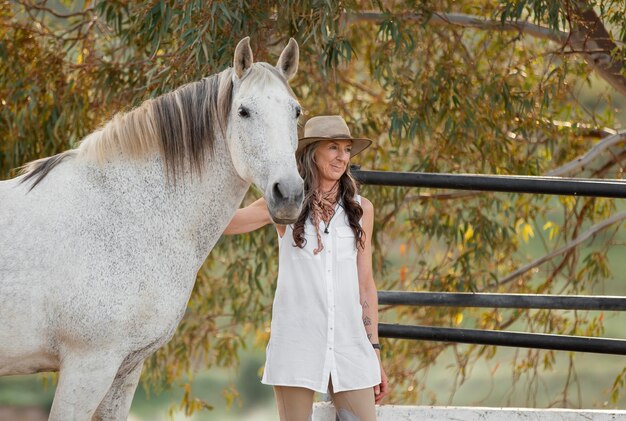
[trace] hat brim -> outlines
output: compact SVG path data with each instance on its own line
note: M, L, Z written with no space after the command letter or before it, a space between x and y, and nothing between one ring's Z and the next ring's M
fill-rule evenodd
M372 140L365 138L352 138L348 137L344 138L326 137L306 137L299 139L298 146L296 153L300 152L302 150L307 146L318 141L325 140L348 140L352 141L352 147L350 156L353 157L367 148L372 144Z

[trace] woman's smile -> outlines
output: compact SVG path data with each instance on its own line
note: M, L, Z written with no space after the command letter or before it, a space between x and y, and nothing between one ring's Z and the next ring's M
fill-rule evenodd
M315 152L315 161L318 167L322 183L328 183L335 182L340 179L345 172L350 159L352 144L352 140L327 140L321 141Z

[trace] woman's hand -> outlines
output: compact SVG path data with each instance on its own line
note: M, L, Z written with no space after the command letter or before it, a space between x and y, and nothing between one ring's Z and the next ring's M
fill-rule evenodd
M388 379L386 374L383 368L381 362L380 366L381 374L381 384L374 386L375 400L375 404L380 404L385 395L387 395L388 391ZM380 363L380 356L379 361Z

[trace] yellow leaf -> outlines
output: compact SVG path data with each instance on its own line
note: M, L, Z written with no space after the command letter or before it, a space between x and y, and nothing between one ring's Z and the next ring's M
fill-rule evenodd
M464 235L464 241L466 242L468 241L473 237L474 233L473 227L470 223Z
M551 221L547 221L543 226L543 230L548 230L549 232L549 239L552 240L558 234L559 228L558 226Z
M534 236L534 232L531 225L526 223L524 226L522 233L523 238L525 243L528 243L530 238L533 238Z
M549 234L549 239L552 240L555 238L558 233L558 229L559 230L557 226L555 226L554 229L551 230Z
M573 210L576 205L576 198L571 196L559 196L559 201L564 204L569 211Z
M458 326L462 323L463 319L463 314L461 313L456 313L454 317L454 323L457 327Z

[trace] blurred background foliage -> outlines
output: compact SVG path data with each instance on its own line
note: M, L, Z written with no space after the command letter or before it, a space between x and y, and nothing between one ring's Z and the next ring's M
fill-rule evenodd
M317 114L342 114L355 135L375 139L375 145L357 159L362 168L380 170L621 178L625 153L623 132L625 99L626 7L623 1L467 0L311 1L206 1L192 0L126 1L17 0L0 2L0 178L13 177L21 164L77 146L81 139L116 114L188 82L220 71L231 64L235 44L250 34L255 60L273 62L291 36L300 43L300 69L291 84L305 111L300 123ZM374 203L376 211L374 266L379 289L580 294L610 291L626 295L611 271L609 253L623 246L623 204L618 200L374 187L364 187L362 193ZM222 239L202 267L186 314L173 340L146 362L143 375L144 385L153 392L174 385L183 389L182 408L189 414L208 405L190 391L195 374L208 368L238 366L240 353L247 347L263 349L269 337L269 321L277 268L276 231L268 227L252 234ZM455 403L454 392L471 378L472 366L492 360L502 351L493 347L383 340L383 359L394 386L389 403ZM604 333L603 313L474 309L381 308L381 321L440 326L456 326L598 336ZM558 390L550 390L543 405L582 406L575 354L521 349L506 356L512 383L522 382L527 404L537 403L542 374L555 370L559 358L568 374ZM448 398L433 394L427 372L445 355L454 374ZM625 380L621 363L605 381L606 407L617 403ZM223 390L226 401L238 400L238 388L230 386ZM573 241L586 233L592 236L580 246L572 246ZM260 195L252 188L244 205ZM606 227L598 225L612 216L616 221Z

